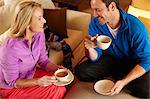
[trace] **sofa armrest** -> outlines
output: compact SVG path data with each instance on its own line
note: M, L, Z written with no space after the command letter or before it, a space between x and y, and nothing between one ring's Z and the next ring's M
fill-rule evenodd
M83 12L71 10L67 10L67 28L77 30L82 31L85 37L88 33L88 29L91 18L91 14Z
M0 0L0 7L4 5L4 1L2 0Z

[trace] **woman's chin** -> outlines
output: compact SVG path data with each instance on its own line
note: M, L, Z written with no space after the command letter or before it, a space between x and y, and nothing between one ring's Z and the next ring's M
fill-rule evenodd
M44 32L44 28L42 28L42 29L37 32Z

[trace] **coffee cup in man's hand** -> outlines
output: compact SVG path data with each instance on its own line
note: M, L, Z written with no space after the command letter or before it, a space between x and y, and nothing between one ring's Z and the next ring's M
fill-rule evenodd
M110 45L112 41L111 38L105 35L101 35L99 36L98 36L96 40L97 40L97 46L103 50L106 50Z

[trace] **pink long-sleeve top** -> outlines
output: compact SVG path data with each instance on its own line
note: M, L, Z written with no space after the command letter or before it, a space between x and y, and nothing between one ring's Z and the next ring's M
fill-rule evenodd
M38 33L37 33L33 36L32 41L31 47L29 47L29 41L25 39L11 38L6 39L0 47L0 88L14 88L16 83L16 80L19 79L29 79L33 78L36 68L35 64L36 66L37 62L41 67L41 68L45 69L48 63L51 63L48 58L45 43L45 37L44 33L40 32Z

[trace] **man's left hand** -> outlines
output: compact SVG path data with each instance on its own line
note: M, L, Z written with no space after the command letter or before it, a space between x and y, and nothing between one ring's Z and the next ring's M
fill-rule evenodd
M117 81L113 87L108 94L108 95L112 96L116 94L119 94L122 89L125 85L124 81L122 80L118 80L120 81Z

